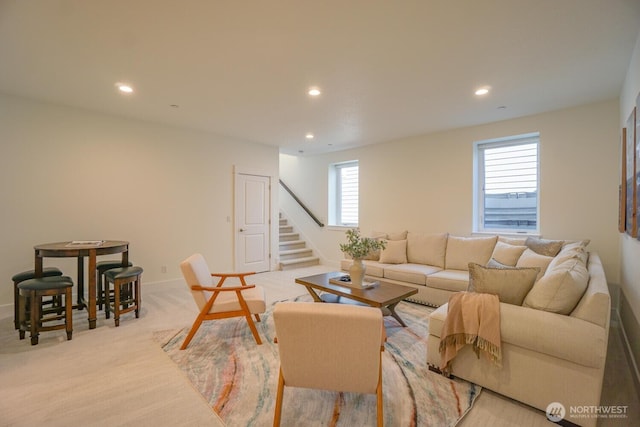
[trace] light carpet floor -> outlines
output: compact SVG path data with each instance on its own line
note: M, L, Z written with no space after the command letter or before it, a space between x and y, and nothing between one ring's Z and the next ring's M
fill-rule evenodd
M219 426L223 424L186 377L152 339L154 331L181 328L192 323L197 311L190 294L181 279L162 283L143 284L143 305L140 318L136 320L131 313L124 316L119 327L115 328L112 320L104 320L104 313L99 312L96 330L89 330L85 311L74 313L74 339L67 342L63 331L42 333L38 346L30 346L28 338L21 341L13 327L13 308L10 304L0 307L0 426L140 426ZM544 413L484 389L459 426L513 426L538 427L549 426ZM630 370L622 349L619 330L612 328L602 404L630 404L630 416L626 423L601 423L602 426L640 425L638 392L630 378ZM307 292L293 281L297 277L331 271L326 265L297 270L265 273L254 276L254 282L264 286L270 303L303 295Z

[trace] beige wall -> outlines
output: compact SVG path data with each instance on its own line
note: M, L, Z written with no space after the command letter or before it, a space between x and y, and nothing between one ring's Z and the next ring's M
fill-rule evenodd
M1 214L0 276L6 283L15 272L33 268L33 245L46 242L91 239L120 239L130 241L131 260L145 269L143 281L149 283L180 278L178 263L193 252L203 252L214 270L233 270L233 177L234 167L263 171L278 178L278 148L237 141L202 132L190 131L139 121L135 121L69 108L33 102L25 99L0 95L0 186ZM61 266L66 273L75 277L75 262L63 259L45 259L45 265ZM0 304L10 304L13 300L11 288L3 285L0 289ZM277 216L277 191L273 191L273 214ZM272 247L277 251L275 238ZM273 221L275 234L277 221Z
M620 315L632 349L636 366L640 366L640 242L623 233L620 238L621 252L621 287L622 291L620 309ZM640 34L639 34L620 98L620 107L619 128L621 129L626 126L626 121L636 104L636 97L640 96ZM621 144L618 140L617 148L620 156Z
M619 283L619 236L617 231L619 166L617 145L619 136L618 121L619 112L617 100L600 103L481 126L470 127L379 144L359 149L319 156L301 157L281 155L280 176L313 211L327 218L327 172L329 163L356 159L360 160L360 227L366 233L375 230L408 230L432 232L448 231L460 235L469 235L472 230L472 193L473 141L540 131L540 225L542 236L549 238L572 239L591 238L590 249L601 253L609 283ZM341 257L337 245L344 240L344 230L317 227L307 219L287 196L281 193L281 207L311 240L325 260L335 262Z

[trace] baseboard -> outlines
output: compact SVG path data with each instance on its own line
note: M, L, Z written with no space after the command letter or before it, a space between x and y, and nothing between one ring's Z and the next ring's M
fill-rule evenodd
M632 345L629 337L630 333L627 332L625 328L625 324L622 319L619 311L616 311L617 322L620 326L624 343L625 355L629 361L636 389L640 391L640 370L634 354ZM639 329L640 329L640 325L636 325Z

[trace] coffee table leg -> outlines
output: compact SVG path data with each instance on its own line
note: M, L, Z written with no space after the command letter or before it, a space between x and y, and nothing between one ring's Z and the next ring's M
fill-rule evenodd
M394 318L399 322L401 326L406 327L408 327L407 326L404 321L403 321L395 310L395 307L399 304L399 300L398 302L392 304L386 307L389 311L390 315Z
M314 302L324 302L318 295L314 290L313 288L306 286L305 286L307 290L314 300Z

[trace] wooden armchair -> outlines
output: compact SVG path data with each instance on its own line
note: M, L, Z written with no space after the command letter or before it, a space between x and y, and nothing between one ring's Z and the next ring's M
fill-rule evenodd
M204 320L210 320L244 316L257 343L262 344L260 337L251 316L255 316L256 321L260 321L259 313L264 313L266 309L264 288L254 285L247 285L245 277L256 273L251 272L245 273L228 273L224 274L210 273L207 263L201 254L195 253L180 263L180 267L187 285L190 289L195 302L200 311L182 345L181 350L186 348ZM227 278L236 278L240 280L241 286L222 286Z
M377 423L379 427L383 426L382 352L386 338L381 309L346 304L282 302L275 305L273 313L280 360L280 369L273 426L280 426L283 398L284 386L372 394L377 394Z

